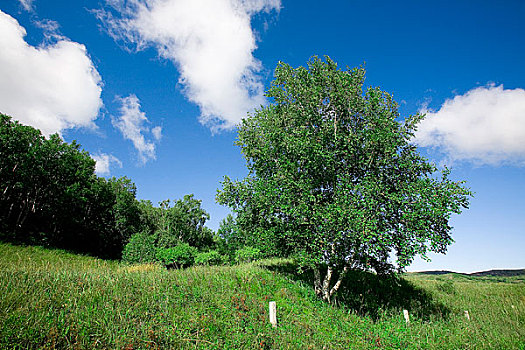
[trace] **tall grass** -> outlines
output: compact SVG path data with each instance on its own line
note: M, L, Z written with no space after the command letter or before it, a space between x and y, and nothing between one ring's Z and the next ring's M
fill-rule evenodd
M233 266L211 267L196 267L183 270L170 270L150 265L127 266L116 262L75 255L58 250L0 244L0 348L156 349L160 348L187 349L422 349L525 349L525 284L521 282L496 282L447 276L434 277L411 275L387 283L373 275L355 274L350 277L336 307L317 300L306 279L294 275L289 261L279 260ZM272 328L268 321L268 303L271 299L277 302L278 328ZM403 308L408 308L412 317L410 325L406 324L401 313ZM463 310L469 310L471 321L466 320Z

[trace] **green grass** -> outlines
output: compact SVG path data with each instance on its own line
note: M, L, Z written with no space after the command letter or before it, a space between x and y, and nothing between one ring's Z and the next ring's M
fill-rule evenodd
M356 273L350 275L336 306L331 306L317 300L308 282L308 275L297 277L289 260L272 260L236 266L202 267L168 271L156 266L127 266L116 262L75 255L58 250L0 244L0 348L147 349L167 348L182 349L418 349L525 349L525 284L522 279L512 278L465 277L460 275L445 275L435 276L408 274L400 279L382 279L370 274ZM276 300L279 326L273 329L268 321L268 303ZM411 324L406 325L402 315L403 307L411 312ZM472 320L466 321L464 310L469 311Z

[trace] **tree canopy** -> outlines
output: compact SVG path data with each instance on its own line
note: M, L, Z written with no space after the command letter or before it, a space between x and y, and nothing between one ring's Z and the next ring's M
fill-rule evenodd
M237 217L237 224L250 245L261 247L266 254L293 255L303 268L313 268L316 293L328 302L337 290L347 270L354 268L372 269L379 273L390 271L396 264L399 269L407 266L417 254L425 258L428 251L443 253L453 241L449 221L451 215L467 207L471 193L462 183L450 180L448 169L440 170L419 154L412 141L418 122L425 116L417 114L401 120L397 106L391 95L376 88L364 88L365 68L341 70L328 56L325 61L315 57L308 62L308 66L295 68L283 63L277 66L272 84L266 95L272 102L244 119L239 127L237 143L246 159L249 175L238 182L225 177L217 196L218 202L232 207Z
M155 207L148 201L142 201L140 205L144 214L149 217L149 228L154 237L155 245L159 247L168 248L181 243L186 243L192 246L201 248L213 246L214 242L214 232L204 225L210 216L201 206L202 201L195 198L193 194L183 196L183 199L173 200L167 199L159 203L160 207Z

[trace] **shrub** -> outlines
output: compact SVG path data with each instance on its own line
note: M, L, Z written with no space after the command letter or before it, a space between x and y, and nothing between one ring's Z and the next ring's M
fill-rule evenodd
M228 260L225 256L221 255L217 250L211 250L207 252L198 253L195 258L195 264L198 265L204 265L208 266L224 264L223 263Z
M124 248L122 254L122 261L130 263L150 263L156 261L156 249L154 243L154 237L149 234L144 232L140 232L135 234L131 237L129 242Z
M164 264L167 268L180 268L192 266L198 251L195 247L193 247L186 243L182 243L173 247L167 248L159 248L157 251L157 259Z
M238 263L245 263L254 261L260 259L262 256L261 252L259 249L247 246L243 248L239 249L235 252L235 262Z

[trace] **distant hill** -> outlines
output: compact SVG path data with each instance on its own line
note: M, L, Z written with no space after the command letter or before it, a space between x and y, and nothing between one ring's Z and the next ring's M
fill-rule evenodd
M525 275L525 269L503 269L501 270L496 269L492 270L470 273L461 273L445 270L441 270L427 271L415 272L419 274L430 275L438 275L453 274L457 274L467 276L488 276L507 277L520 276Z
M416 274L433 275L438 275L453 274L457 272L454 272L446 270L433 270L435 271L430 271L412 272Z
M525 275L525 269L507 269L503 270L491 270L479 272L472 273L467 275L476 276L503 276L508 277Z

